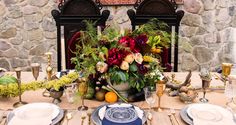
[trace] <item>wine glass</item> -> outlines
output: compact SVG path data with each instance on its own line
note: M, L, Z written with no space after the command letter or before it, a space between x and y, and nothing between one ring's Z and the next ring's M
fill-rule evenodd
M161 96L163 95L165 88L165 81L163 80L162 80L158 81L158 83L156 85L156 93L158 97L158 106L157 111L160 112L162 111L160 104L161 104Z
M145 95L145 99L149 106L149 113L151 113L151 109L156 100L155 92L153 92L154 88L150 86L143 88L144 93Z
M74 83L71 84L64 87L66 88L65 91L66 97L69 103L73 103L74 101L74 97L76 93L77 88Z
M229 100L226 104L226 106L230 107L231 104L233 104L233 98L236 97L236 78L229 76L228 82L226 82L225 88L225 92L224 92L227 98L228 96Z
M39 72L40 64L38 63L33 63L31 64L32 72L32 73L36 81L37 81L38 75L39 77Z
M86 110L88 109L88 107L84 105L84 97L87 92L88 87L87 83L87 79L86 78L82 78L78 86L78 91L81 97L82 104L79 108L78 106L78 110L83 110L81 111Z
M226 83L227 79L231 72L231 69L233 65L230 63L222 63L222 74L224 78L224 85L226 85Z

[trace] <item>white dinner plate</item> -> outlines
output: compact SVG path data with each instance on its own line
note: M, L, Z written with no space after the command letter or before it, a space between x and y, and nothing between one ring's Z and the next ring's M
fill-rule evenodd
M198 104L194 104L190 105L187 109L187 113L190 118L193 119L197 119L195 118L209 121L220 121L224 118L230 118L232 117L233 119L232 113L226 109L222 107L216 105L208 104L204 104L200 103Z
M47 116L48 117L49 115L54 119L58 116L60 112L60 108L57 106L53 104L49 103L29 103L31 104L24 105L18 108L17 108L13 111L16 117L25 119L29 119L40 118Z

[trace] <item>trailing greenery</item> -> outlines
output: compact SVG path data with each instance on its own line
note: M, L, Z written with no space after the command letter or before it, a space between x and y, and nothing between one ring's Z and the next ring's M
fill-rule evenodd
M62 86L69 84L76 80L78 77L78 73L76 72L72 72L67 75L63 76L59 79L57 79L49 81L34 81L27 83L22 83L21 86L22 93L26 91L41 89L45 89L53 88L58 91ZM0 85L0 96L5 97L14 97L19 95L18 83L10 83L5 85Z

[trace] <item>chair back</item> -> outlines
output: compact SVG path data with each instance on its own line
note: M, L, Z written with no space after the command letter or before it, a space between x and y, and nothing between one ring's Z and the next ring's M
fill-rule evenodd
M87 20L95 23L95 27L99 26L104 27L105 27L106 21L108 19L110 12L107 10L103 10L101 14L102 5L98 2L94 2L93 0L68 0L59 4L59 10L55 9L51 11L51 13L53 17L56 22L57 32L57 49L58 57L57 55L58 63L58 71L60 71L62 67L62 56L65 56L66 65L66 69L74 69L75 65L71 63L71 58L75 56L76 55L72 52L75 52L76 47L77 39L80 35L79 36L79 31L87 30L86 29L86 25L84 21L85 20ZM64 39L65 51L65 55L62 55L61 50L61 44L62 39Z
M138 0L134 6L135 10L131 9L128 10L127 13L131 21L132 29L133 30L135 30L135 27L143 24L147 23L150 19L155 18L166 23L169 27L168 32L172 32L172 27L175 27L174 30L177 36L178 36L179 30L179 25L181 20L184 15L184 11L180 10L176 11L177 7L176 3L172 0L171 1L167 0L145 0L141 2L142 1ZM161 52L162 61L162 65L165 66L169 63L170 64L174 63L172 64L174 71L177 72L178 70L178 38L177 38L174 43L174 45L173 47L171 43L169 49L167 50L163 50L162 54ZM174 50L173 55L172 53L172 49ZM174 61L172 61L172 56L174 59Z

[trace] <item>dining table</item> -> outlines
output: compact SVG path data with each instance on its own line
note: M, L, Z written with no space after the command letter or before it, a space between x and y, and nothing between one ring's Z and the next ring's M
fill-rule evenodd
M168 95L168 90L166 90L164 94L161 98L161 107L164 111L158 112L154 110L158 104L157 100L151 111L152 115L152 120L147 120L146 125L187 125L187 123L181 118L180 113L181 109L191 104L182 102L179 98L179 96L175 96L173 97ZM84 100L84 104L90 109L86 111L80 111L77 109L81 104L80 99L76 100L73 102L68 101L65 94L61 97L62 102L57 104L60 108L64 110L64 116L58 124L59 125L77 125L81 123L81 121L83 125L95 125L91 119L91 112L101 105L108 104L104 101L98 101L94 99L90 100L86 99ZM219 79L221 74L214 72L211 73L215 75L214 76L210 84L210 88L207 90L206 97L209 101L208 103L220 106L225 107L228 100L224 93L224 83ZM53 98L45 97L41 94L46 90L44 89L40 89L33 91L27 91L22 94L22 100L28 103L43 102L52 103ZM0 97L0 113L4 116L8 116L6 115L14 109L13 104L19 100L18 97L11 97L7 98L3 97ZM192 72L191 81L191 87L195 89L198 93L197 98L191 103L202 103L198 100L203 96L202 88L201 90L202 83L198 72ZM175 79L179 81L183 82L188 74L188 72L164 72L164 75L169 77L173 74L175 74ZM31 72L21 72L21 78L22 82L26 83L32 81L34 81L34 77L33 77ZM130 103L142 109L147 112L150 106L144 101L140 101L138 102L134 102ZM44 80L46 74L40 71L39 75L38 80ZM0 125L5 125L7 117L3 117L1 121ZM16 75L15 72L7 72L7 74ZM68 119L68 113L71 116ZM82 116L85 115L85 118Z

